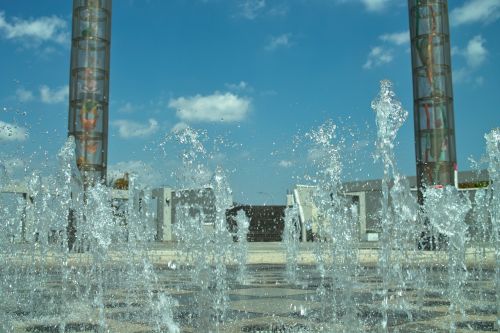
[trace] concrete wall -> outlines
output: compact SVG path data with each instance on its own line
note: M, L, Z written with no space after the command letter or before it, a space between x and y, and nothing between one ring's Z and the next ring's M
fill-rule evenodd
M2 226L8 221L12 230L12 235L8 236L12 241L19 242L32 242L37 241L39 228L35 214L35 200L41 200L30 193L26 184L22 183L11 183L4 186L0 189L0 193L2 193L2 197L9 196L16 199L13 203L11 198L6 204L0 196L0 207L5 204L9 206L5 218L0 214ZM128 200L128 191L112 189L111 196L113 199ZM66 232L66 224L54 223L56 225L65 225L62 229L55 227L50 229L49 240L59 233ZM58 200L56 193L51 193L51 201ZM13 215L12 210L18 211Z
M228 226L233 234L237 229L235 218L239 210L243 210L249 219L249 227L247 236L247 240L251 242L277 242L281 241L284 228L284 213L286 206L272 205L265 206L249 205L240 205L227 210L226 215Z
M214 192L211 188L197 189L173 190L172 188L158 188L153 190L153 196L157 201L157 209L156 220L157 228L156 241L177 241L173 232L173 224L182 222L181 208L187 207L187 213L190 217L201 216L203 220L199 222L202 223L206 232L213 232L216 212Z
M380 232L380 217L382 195L380 179L370 181L346 183L344 188L346 191L345 195L351 198L351 202L356 204L358 208L358 228L360 241L376 241ZM315 186L298 185L294 191L293 201L299 206L301 224L304 240L306 229L310 228L314 230L314 223L318 218L318 212L313 202ZM478 222L478 211L474 203L475 199L474 197L478 189L471 188L458 190L470 198L472 204L472 208L466 216L466 222L469 226L468 234L470 241L479 242L491 229L491 221L488 219L482 223ZM471 172L467 172L461 179L466 182L484 181L485 176L484 172L474 176ZM411 193L417 203L417 192L415 188L412 188ZM411 177L410 184L415 184L415 177Z

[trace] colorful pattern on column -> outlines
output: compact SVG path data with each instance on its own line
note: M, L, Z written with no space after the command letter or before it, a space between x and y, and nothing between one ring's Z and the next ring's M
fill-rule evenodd
M451 66L450 44L447 0L408 0L409 10L411 45L414 100L414 113L417 177L419 190L424 186L441 186L453 184L454 167L456 163L456 157Z
M107 162L109 79L110 48L111 28L111 14L112 0L73 0L72 42L71 55L69 106L69 117L68 134L75 137L77 165L82 174L85 187L91 186L106 180Z

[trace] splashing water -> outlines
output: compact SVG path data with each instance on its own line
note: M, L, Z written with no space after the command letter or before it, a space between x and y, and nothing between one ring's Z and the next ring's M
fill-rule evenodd
M393 296L396 300L395 305L406 313L411 320L411 314L408 310L408 305L403 295L407 278L405 272L405 258L408 258L408 252L411 248L411 236L415 230L416 214L416 206L411 195L408 181L397 171L394 155L394 141L399 130L409 114L402 107L401 103L397 100L390 81L384 79L380 84L380 93L371 105L376 115L377 139L375 159L382 162L384 169L382 182L381 223L382 230L380 239L379 270L382 277L382 317L381 327L384 332L388 332L388 312L391 307L389 300L389 289L394 287L397 291Z
M236 216L236 220L237 228L236 236L237 242L234 250L235 254L235 258L237 262L238 267L238 271L237 280L242 284L246 283L247 273L248 247L247 235L248 233L250 223L249 219L244 210L239 210Z
M492 239L494 236L492 230L491 221L489 216L490 190L488 189L482 189L475 192L474 196L473 215L473 219L476 225L472 227L470 240L476 244L473 248L474 252L475 260L478 264L473 266L473 275L479 280L487 280L487 269L484 268L487 266L487 260L489 249L492 243ZM478 289L478 300L479 305L484 303L486 299L485 293Z
M488 171L491 179L490 192L491 197L489 207L489 213L492 225L493 239L495 250L496 263L495 268L496 294L497 306L497 316L496 325L499 330L500 328L500 249L500 171L500 129L497 128L485 135L488 160Z
M357 235L355 228L357 221L357 216L355 208L351 207L342 193L341 174L342 170L341 155L342 139L337 140L336 133L336 126L333 122L328 121L316 130L307 134L313 144L317 154L314 162L318 170L314 178L317 183L317 187L313 199L320 213L317 220L312 222L316 225L315 257L318 263L318 268L321 278L317 291L320 301L324 305L321 310L322 315L326 315L327 311L332 311L330 324L332 328L340 325L345 332L359 332L360 324L355 301L352 296L354 291L354 281L358 270L357 249ZM329 285L324 284L327 277L333 282Z
M218 331L224 323L229 300L227 283L228 279L227 266L231 258L235 257L232 242L232 237L228 229L226 221L226 211L233 205L232 192L223 168L218 166L207 185L207 174L213 174L209 170L207 163L210 157L202 142L202 135L190 127L176 133L176 138L185 148L181 154L182 168L178 174L178 182L190 189L210 188L213 192L213 202L209 203L202 197L198 198L202 205L215 205L215 212L210 230L203 228L204 218L201 207L193 212L193 206L183 206L183 213L179 214L180 219L174 232L184 245L181 245L185 256L192 258L193 271L192 280L195 288L200 290L197 296L198 322L194 324L196 328L211 331Z
M285 248L286 264L286 276L289 283L296 284L297 280L298 263L300 230L299 211L297 205L294 205L285 209L284 228L282 240Z
M447 186L443 189L437 189L433 188L427 189L424 193L425 204L424 209L431 225L435 227L447 236L449 240L448 249L448 289L450 304L450 332L456 332L456 317L457 313L465 315L463 306L464 300L463 288L467 279L467 269L465 261L465 249L467 230L467 226L465 223L465 216L471 208L471 203L468 197L460 194L454 186Z
M147 203L152 200L149 190L140 187L137 176L130 173L127 202L112 201L110 189L100 184L83 192L74 159L74 140L70 137L58 153L59 169L47 178L36 172L29 177L27 198L18 198L18 204L0 209L0 332L135 332L143 331L176 333L184 329L202 332L257 331L304 332L416 331L431 323L442 330L474 329L463 317L472 318L468 311L477 309L491 312L500 307L499 164L500 130L494 130L486 136L491 185L486 189L475 193L474 219L482 230L478 235L483 245L479 276L477 281L469 274L467 251L471 246L464 217L471 204L464 195L452 188L430 189L426 192L425 215L417 217L416 200L411 194L408 181L398 172L394 158L394 140L407 115L397 100L389 81L382 81L380 94L372 104L377 116L378 135L376 157L383 165L380 249L374 244L359 244L357 207L351 203L342 182L344 141L338 134L338 126L329 121L306 135L313 146L310 155L316 171L310 178L317 186L313 198L316 208L312 223L315 244L299 244L299 206L286 208L283 245L273 249L277 258L286 257L284 265L246 266L249 260L260 259L254 250L263 245L245 243L250 221L241 210L236 217L237 233L230 234L226 223L227 211L233 204L226 169L213 167L214 153L206 150L207 132L188 129L170 135L183 149L180 155L182 166L176 174L180 189L172 193L173 200L180 200L183 195L196 197L192 202L176 206L173 230L177 243L153 243L156 228L153 213ZM447 237L449 245L446 251L416 251L416 238L425 216L433 229ZM422 306L436 295L449 306L448 311L428 310ZM0 164L0 187L8 183L8 174ZM467 297L472 288L480 297L473 307ZM170 250L174 259L166 264L162 258ZM492 284L496 285L496 304L492 305ZM238 263L236 275L230 273L234 262ZM495 263L489 251L493 246L496 252ZM378 255L378 270L372 268ZM266 251L274 246L265 244ZM364 267L367 256L372 258Z
M208 161L210 157L206 149L204 143L208 140L206 131L198 131L192 128L188 127L187 128L174 133L173 137L169 136L166 138L165 142L161 144L162 149L165 145L165 143L174 140L183 147L180 157L183 166L177 170L175 174L180 188L203 188L209 186L212 173L208 166ZM166 151L164 155L168 155Z
M395 94L392 88L392 83L388 80L382 80L380 83L380 92L376 99L372 101L371 106L376 114L377 136L377 143L376 158L382 158L384 163L388 163L392 168L394 160L393 154L394 142L398 131L408 117L408 112L403 109L400 101L395 98Z
M218 325L219 321L223 323L225 319L229 301L227 280L228 282L227 265L230 257L234 256L232 252L232 238L227 226L226 219L226 212L232 205L232 192L227 181L226 175L221 167L217 167L214 177L213 184L215 199L216 213L214 239L213 238L214 250L214 259L215 270L214 274L215 282L214 302L213 306L216 313L216 328Z
M7 171L5 166L0 162L0 188L4 188L3 187L7 182Z
M211 283L210 279L212 275L211 268L211 263L213 259L211 256L211 237L204 229L204 224L199 222L206 218L201 207L194 205L184 205L177 208L178 222L174 224L174 234L178 242L177 250L180 252L179 257L184 261L192 282L192 289L198 290L191 315L193 319L198 320L190 323L195 327L200 329L204 327L210 330L212 323L211 319L212 313L211 294L209 288Z
M152 233L150 229L152 216L145 208L138 209L136 199L140 196L143 203L150 199L135 186L133 174L130 179L128 208L125 212L126 226L121 225L112 205L110 189L100 184L83 192L74 156L75 146L74 139L70 136L58 154L59 168L54 176L43 177L35 172L29 179L26 196L26 207L22 217L31 223L24 223L23 242L1 244L0 251L2 261L0 285L2 332L12 332L22 329L26 331L47 331L72 332L75 327L87 328L98 333L109 332L110 309L107 305L123 301L129 305L134 302L144 302L145 306L135 311L135 316L140 320L151 323L156 332L164 331L165 326L175 333L175 326L168 311L173 302L166 302L168 296L154 293L158 288L156 275L146 254ZM30 319L20 325L17 313L26 314ZM160 308L165 315L159 319L153 315ZM120 237L118 231L125 227L127 237ZM10 299L10 304L5 303L4 299Z

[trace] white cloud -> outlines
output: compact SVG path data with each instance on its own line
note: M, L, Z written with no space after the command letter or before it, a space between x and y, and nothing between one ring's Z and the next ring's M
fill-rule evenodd
M469 69L465 67L464 67L457 69L453 70L452 77L454 83L462 83L467 81L471 74Z
M138 107L129 102L127 102L118 109L118 112L121 113L132 113L136 111Z
M465 49L461 49L455 46L452 50L452 54L455 56L459 56L463 57L466 61L467 65L461 68L454 70L453 75L453 81L457 83L469 82L474 81L476 84L481 85L484 83L484 78L480 77L474 78L474 72L479 69L486 60L488 52L484 45L486 41L480 34L470 39Z
M25 128L15 125L7 123L0 121L0 142L5 141L22 141L26 140L27 136L28 136L27 131Z
M109 166L108 171L108 179L115 179L123 177L125 173L129 173L129 178L132 174L136 175L136 182L141 188L146 186L153 187L157 187L162 185L164 180L160 172L151 165L143 161L135 160L120 162Z
M190 126L184 122L178 122L180 123L175 124L171 130L172 133L177 133L182 131L188 128Z
M271 37L269 42L265 47L266 50L271 51L281 47L287 48L291 46L292 46L292 40L291 42L292 34L290 33L286 33L278 36L273 36Z
M215 122L219 121L232 122L244 120L248 113L250 108L250 100L231 93L227 93L223 94L219 92L215 92L214 94L205 96L198 95L190 97L181 97L170 100L168 106L177 110L176 114L183 122Z
M382 35L379 37L382 41L392 43L396 45L402 45L409 44L410 39L410 35L408 30L405 31L396 33L391 33Z
M54 104L61 103L67 101L68 96L69 92L69 88L68 85L63 86L58 88L54 90L43 84L40 88L40 93L41 101L44 103L50 104Z
M248 83L244 81L240 81L239 83L226 83L225 85L227 89L234 91L252 91L253 89Z
M321 160L327 156L327 150L319 148L312 148L308 150L307 157L308 161L313 162L315 162Z
M372 48L364 65L363 66L364 69L371 69L378 66L389 63L393 61L394 57L393 49L387 46L387 44L391 44L397 46L407 46L409 53L410 42L410 38L408 30L400 32L392 33L387 33L379 36L379 39L385 43L384 45L378 46Z
M487 53L488 53L484 45L486 41L482 36L478 35L470 40L466 48L463 53L466 59L468 65L472 68L476 68L482 65L486 59Z
M272 17L283 17L287 15L289 11L289 7L285 0L281 3L277 3L277 1L271 1L270 6L267 0L237 0L233 1L236 5L236 10L235 17L241 17L249 20L253 20L263 16ZM210 2L205 0L204 2Z
M386 64L392 62L393 58L392 51L393 50L387 49L381 46L376 46L378 47L373 47L370 52L367 60L363 66L364 69L369 69Z
M361 1L365 6L367 10L372 11L380 11L386 8L392 1L393 0L361 0Z
M267 13L267 15L272 16L285 16L288 14L289 10L288 6L281 4L269 9Z
M125 120L115 120L112 124L113 126L118 128L119 135L123 138L131 138L146 137L151 135L155 133L159 129L158 122L154 119L149 119L147 124L143 124L133 121Z
M265 90L260 93L261 96L277 96L278 94L278 92L274 90Z
M401 6L405 4L407 0L338 0L335 2L342 4L348 4L359 3L363 4L366 10L373 12L379 12L383 11L392 5L397 5Z
M5 168L8 174L12 174L21 169L25 167L25 163L22 159L18 158L9 158L11 159L6 159L1 162Z
M263 11L266 6L266 1L264 0L242 0L239 4L239 15L247 19L252 20L256 18Z
M60 44L68 43L70 39L69 33L67 29L67 22L55 16L24 20L19 18L14 17L8 22L4 12L0 12L0 32L4 38L14 40L19 40L28 45L33 45L37 46L44 42L52 42Z
M33 100L34 98L33 92L22 87L16 90L16 96L19 101L24 102L28 102Z
M279 166L285 168L289 168L293 166L293 162L288 160L282 160L279 162Z
M500 0L468 0L463 6L453 9L450 14L450 24L455 26L472 23L481 22L489 23L494 21L500 18Z

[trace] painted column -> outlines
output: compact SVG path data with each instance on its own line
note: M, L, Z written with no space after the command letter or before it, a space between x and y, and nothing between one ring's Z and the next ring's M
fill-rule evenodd
M416 149L417 184L419 191L419 197L422 201L421 191L424 186L437 186L452 185L454 181L454 168L456 164L456 155L451 64L450 43L447 0L408 0L410 26L412 65L414 104L415 143Z
M85 188L106 181L107 161L108 127L109 81L112 0L73 0L73 13L69 103L69 116L68 135L75 136L77 165L82 174Z

